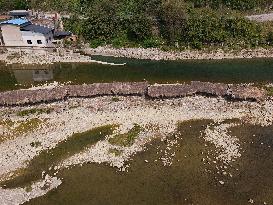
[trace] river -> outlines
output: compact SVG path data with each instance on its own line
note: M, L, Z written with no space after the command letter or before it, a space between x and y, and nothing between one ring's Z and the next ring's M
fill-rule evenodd
M24 88L27 88L33 85L38 85L43 83L56 81L62 83L80 84L87 83L122 81L148 81L152 83L170 83L196 81L223 82L226 83L267 83L273 81L273 59L259 59L213 60L205 60L195 61L191 60L181 61L160 61L140 60L119 58L95 56L94 59L117 63L126 63L126 66L114 66L95 64L58 64L43 66L17 66L19 65L8 66L0 65L0 91Z

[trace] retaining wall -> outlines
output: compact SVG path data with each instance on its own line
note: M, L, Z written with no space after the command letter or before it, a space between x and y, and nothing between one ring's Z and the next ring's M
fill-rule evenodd
M90 97L110 95L132 95L145 96L151 98L168 98L181 97L199 94L227 97L232 99L245 100L254 100L259 101L266 98L266 92L262 89L256 87L243 85L231 85L219 83L214 83L194 81L189 84L160 84L150 85L146 82L129 82L123 83L119 82L115 83L99 83L84 85L69 85L57 87L52 89L30 90L19 90L4 92L0 93L0 106L5 106L22 105L63 100L70 97Z

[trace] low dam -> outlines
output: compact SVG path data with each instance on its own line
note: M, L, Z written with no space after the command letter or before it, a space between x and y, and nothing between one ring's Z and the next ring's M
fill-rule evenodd
M266 98L266 93L263 89L249 85L239 84L233 84L215 83L194 81L188 84L154 84L152 85L147 82L126 82L104 83L100 83L77 85L70 85L58 86L51 89L23 90L18 90L2 92L0 94L0 106L7 106L24 105L55 101L64 100L73 97L82 97L111 96L124 96L129 95L144 96L151 99L170 98L174 98L195 95L220 96L230 99L241 100L259 101Z

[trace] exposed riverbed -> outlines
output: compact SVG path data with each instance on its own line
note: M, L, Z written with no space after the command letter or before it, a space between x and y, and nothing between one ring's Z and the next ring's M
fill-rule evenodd
M66 204L70 205L79 204L197 204L212 205L273 204L273 186L271 182L272 174L273 99L269 97L265 100L257 102L241 101L229 101L220 97L189 96L182 98L160 100L134 96L105 96L90 98L73 98L58 102L44 103L28 106L0 107L0 204L10 205L19 204ZM101 82L128 81L171 82L187 82L194 80L231 83L237 82L257 83L271 83L273 78L272 68L273 64L272 60L190 62L161 62L114 59L117 63L127 61L126 67L110 67L101 65L65 64L52 66L52 74L46 73L39 77L49 83L55 81L59 84L75 84ZM37 69L29 70L25 66L22 70L1 69L5 76L0 83L1 90L28 88L33 85L44 84L43 80L35 81ZM54 84L41 87L50 89ZM222 72L216 72L218 68ZM27 70L30 74L24 74Z

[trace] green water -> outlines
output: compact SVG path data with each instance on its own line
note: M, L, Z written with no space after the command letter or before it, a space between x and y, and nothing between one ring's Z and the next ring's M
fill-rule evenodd
M273 185L272 181L273 175L273 126L264 128L258 126L246 125L235 128L231 130L233 134L239 137L242 147L242 157L235 162L231 163L226 170L228 173L232 173L233 177L225 176L217 172L215 163L204 163L202 159L206 156L213 158L213 145L204 146L205 143L200 133L210 121L196 121L194 122L186 122L180 125L179 130L179 137L177 147L173 147L171 151L176 151L172 166L168 167L164 167L159 159L164 154L158 151L166 148L166 141L155 141L150 144L145 152L138 153L130 162L131 166L127 172L119 172L105 165L91 164L62 171L59 176L63 178L63 184L57 189L50 192L45 196L31 200L27 205L59 205L63 204L68 205L96 205L100 204L111 205L125 205L168 204L173 205L177 204L182 205L196 204L205 205L238 205L249 204L248 200L253 199L255 204L273 204ZM222 186L218 180L222 180L226 183ZM148 160L147 164L144 160Z
M146 80L152 83L165 83L186 82L195 80L215 82L238 83L249 83L253 82L260 83L273 82L273 59L255 59L233 60L204 60L194 61L190 60L184 61L158 61L140 60L121 58L105 57L95 56L94 59L118 63L126 63L126 66L114 66L95 64L57 64L50 66L39 66L38 70L37 66L9 66L0 65L0 91L6 90L17 89L24 87L28 87L31 85L37 85L46 82L58 81L63 83L69 81L74 84L102 82L127 81L142 81Z

